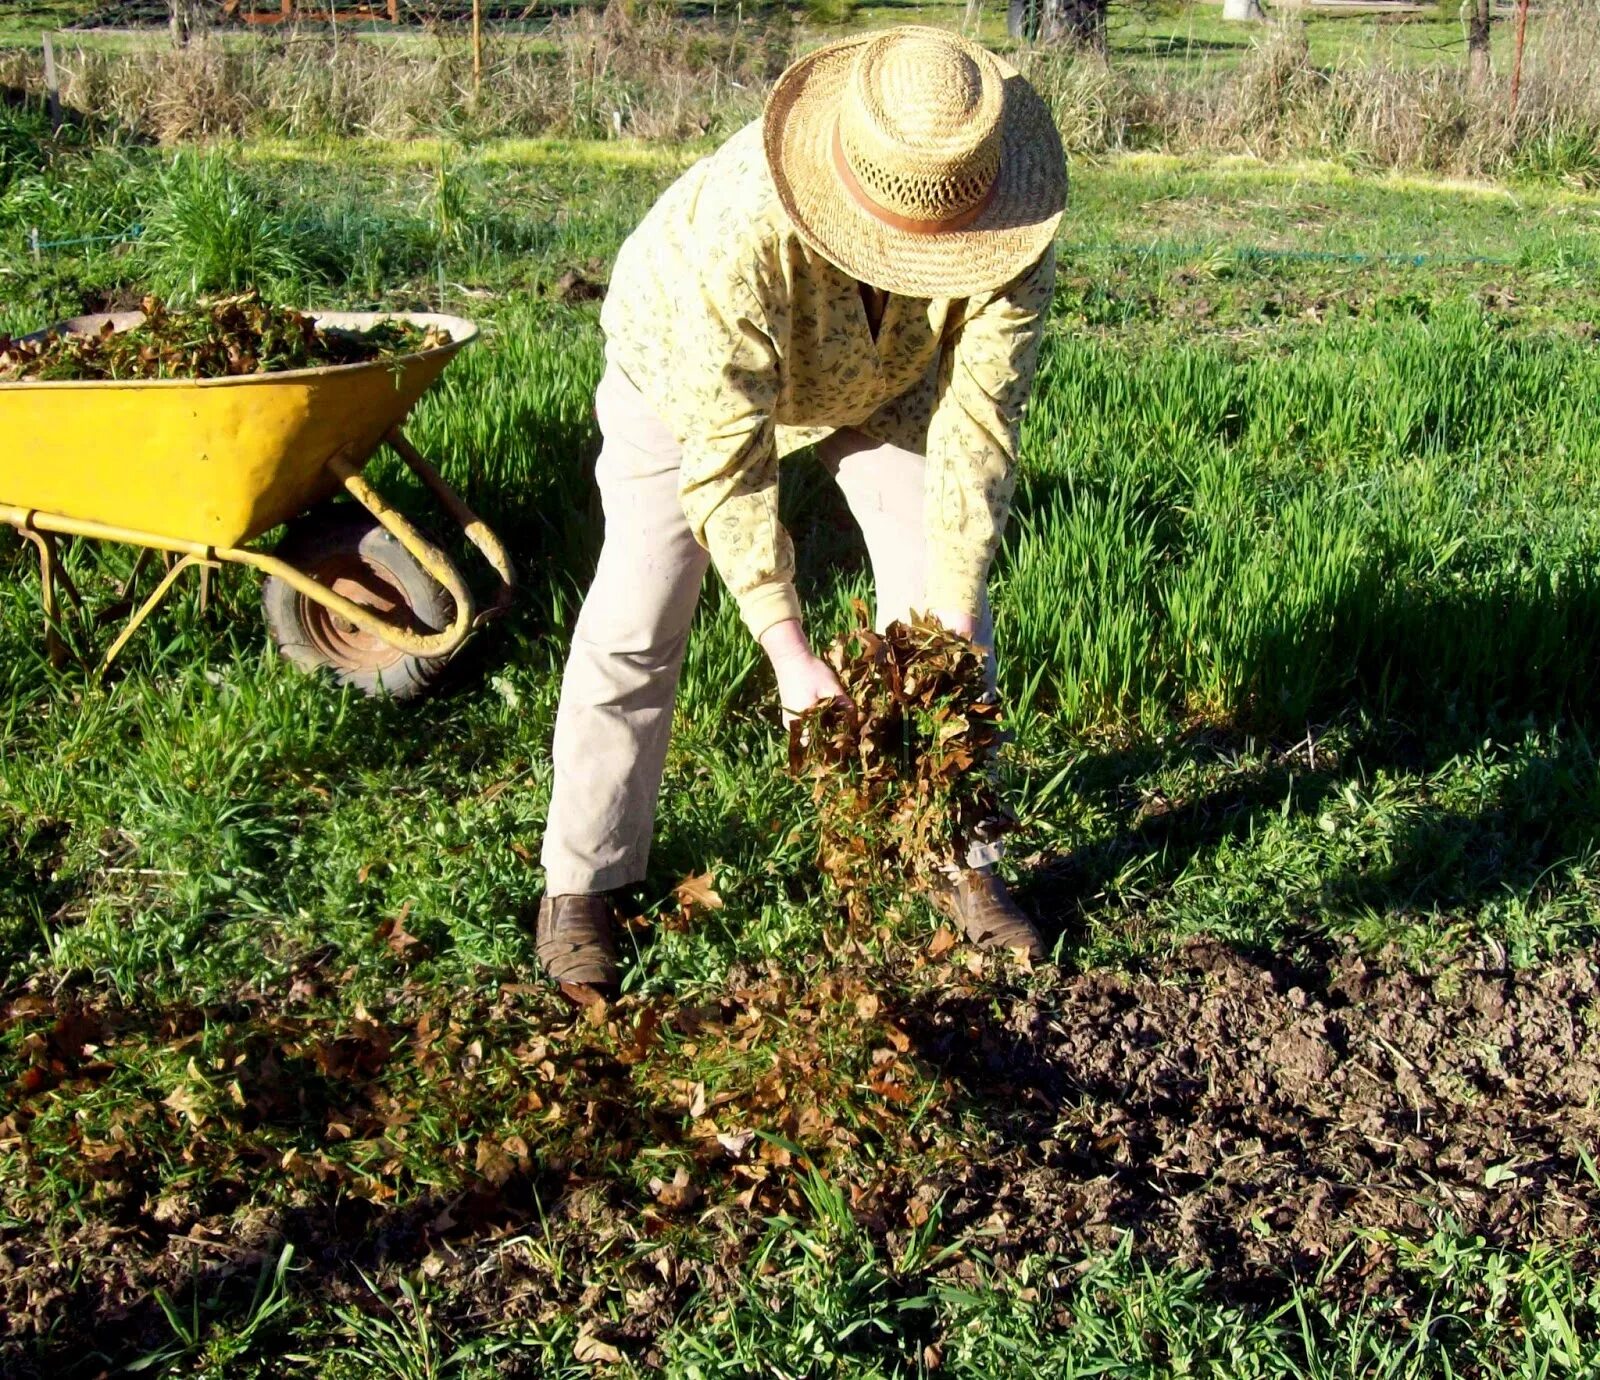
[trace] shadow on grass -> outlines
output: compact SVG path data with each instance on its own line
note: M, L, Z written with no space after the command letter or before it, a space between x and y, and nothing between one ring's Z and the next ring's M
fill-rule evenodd
M1395 803L1374 802L1373 809L1393 821L1372 826L1371 846L1357 863L1335 865L1307 899L1308 912L1292 938L1313 945L1352 927L1357 916L1390 918L1398 929L1413 920L1470 911L1507 898L1539 898L1540 885L1563 863L1582 863L1600 829L1600 779L1588 739L1560 721L1544 724L1532 750L1513 748L1510 760L1497 763L1488 788L1460 781L1440 799L1433 786L1421 784ZM1430 777L1453 763L1469 760L1485 741L1476 734L1429 740L1391 729L1351 743L1335 756L1324 747L1320 759L1304 739L1184 799L1140 798L1133 783L1178 766L1227 767L1242 739L1214 732L1196 733L1171 746L1143 746L1086 758L1073 772L1072 790L1116 801L1121 827L1070 855L1048 860L1023 882L1018 894L1054 937L1080 935L1132 861L1155 860L1156 875L1144 874L1142 886L1160 891L1224 844L1246 845L1270 822L1321 817L1351 787L1364 792L1379 775L1401 773ZM1324 828L1346 828L1330 815ZM1468 804L1451 798L1471 793ZM1519 737L1531 726L1515 725Z
M1119 39L1113 35L1109 43L1114 55L1133 58L1151 58L1176 59L1222 53L1248 53L1255 46L1248 42L1211 39L1200 39L1181 35L1167 36L1147 36L1136 39Z
M1600 566L1489 571L1471 588L1449 573L1427 578L1409 572L1410 554L1373 540L1345 578L1325 580L1325 598L1273 603L1215 656L1241 707L1236 725L1202 727L1082 756L1071 769L1063 793L1108 802L1114 830L1068 857L1049 860L1023 886L1023 900L1057 935L1081 930L1131 862L1153 861L1158 888L1225 843L1245 844L1270 820L1319 818L1346 792L1394 775L1417 778L1394 799L1374 801L1373 851L1324 875L1307 906L1351 924L1357 915L1392 913L1403 921L1533 894L1552 867L1587 855L1600 828L1600 784L1588 731L1595 720L1594 672L1600 668ZM841 495L816 466L803 465L785 491L785 509L798 546L801 583L809 601L825 605L864 568L861 538ZM1071 668L1038 666L1022 648L1011 675L1019 683L1044 669L1046 689ZM1152 794L1151 781L1171 777L1206 782L1178 800ZM1053 511L1046 480L1031 495L1039 511ZM1169 524L1160 542L1176 549L1182 534ZM1441 784L1430 779L1458 761L1463 770ZM1307 724L1333 725L1327 741ZM1306 922L1307 933L1324 929L1315 913Z

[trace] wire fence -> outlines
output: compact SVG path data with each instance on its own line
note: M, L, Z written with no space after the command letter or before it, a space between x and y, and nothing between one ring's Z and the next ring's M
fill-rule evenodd
M42 239L38 227L30 227L28 234L30 252L36 261L41 259L45 251L97 244L131 243L142 236L144 227L140 224L134 224L119 232L102 235L82 236L50 240Z

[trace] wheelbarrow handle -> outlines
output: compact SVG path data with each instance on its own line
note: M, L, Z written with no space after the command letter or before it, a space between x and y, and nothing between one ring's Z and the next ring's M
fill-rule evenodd
M435 633L419 633L348 599L272 555L242 548L216 552L219 556L253 566L284 581L297 592L328 609L363 632L408 655L426 658L448 657L460 647L474 624L475 606L471 593L449 556L420 533L405 517L391 507L343 455L334 455L326 465L356 501L388 531L425 572L449 593L455 606L451 627Z
M505 546L494 532L442 477L436 467L411 444L397 425L386 434L385 441L424 483L497 575L500 582L493 598L477 615L474 626L479 626L505 612L511 604L516 586L515 569Z

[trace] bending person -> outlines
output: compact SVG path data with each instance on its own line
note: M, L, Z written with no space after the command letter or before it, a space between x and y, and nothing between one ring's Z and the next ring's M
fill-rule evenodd
M613 892L644 878L681 664L705 569L713 563L771 662L787 717L842 692L832 669L811 650L793 580L793 547L777 516L780 455L814 442L863 531L875 579L877 622L930 612L956 633L993 645L985 583L1013 495L1018 435L1054 277L1053 239L1066 199L1063 148L1046 106L1024 79L985 49L947 31L908 26L833 44L800 59L780 77L763 115L669 187L619 252L602 316L608 363L595 400L604 443L596 467L607 523L601 558L576 626L554 733L554 787L542 853L547 888L538 919L538 956L555 980L616 989ZM1042 953L1040 938L993 871L993 857L977 851L934 900L974 941Z

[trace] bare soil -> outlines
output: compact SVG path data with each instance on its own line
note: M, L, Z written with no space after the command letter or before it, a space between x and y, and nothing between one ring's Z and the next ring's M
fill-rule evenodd
M1222 1285L1245 1285L1287 1271L1312 1272L1363 1231L1425 1238L1442 1227L1497 1243L1565 1242L1592 1256L1600 1191L1593 1154L1600 1141L1600 969L1592 949L1533 970L1509 972L1497 956L1414 973L1390 954L1375 962L1347 951L1306 972L1256 961L1211 941L1195 941L1158 970L1140 975L1087 972L1012 1005L1002 1025L977 993L935 992L906 1015L920 1057L963 1083L990 1117L1000 1152L921 1189L924 1197L949 1193L957 1221L989 1223L1017 1251L1110 1245L1128 1231L1147 1251L1215 1271ZM1386 1273L1381 1234L1366 1239L1364 1274L1376 1288Z

